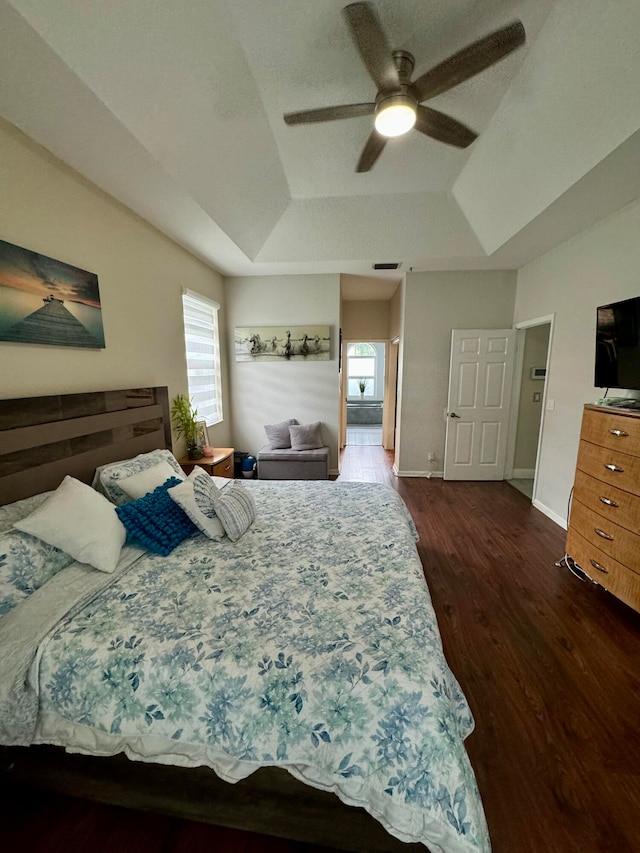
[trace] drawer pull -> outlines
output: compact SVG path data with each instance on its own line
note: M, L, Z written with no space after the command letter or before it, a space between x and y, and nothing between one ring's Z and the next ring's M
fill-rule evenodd
M613 541L614 537L608 534L602 530L596 527L595 526L594 530L598 536L609 541Z
M611 507L618 508L619 504L613 500L603 496L600 496L599 499L602 503L606 505Z
M623 430L617 429L610 429L609 432L613 435L620 437L628 437L629 434Z
M601 565L596 561L594 559L590 559L590 562L593 567L599 571L604 573L608 573L608 570Z
M620 473L624 472L624 469L614 464L605 464L604 467L609 470L613 472L620 472Z

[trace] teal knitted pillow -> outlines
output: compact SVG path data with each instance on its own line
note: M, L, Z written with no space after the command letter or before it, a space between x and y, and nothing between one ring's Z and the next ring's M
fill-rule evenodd
M151 551L167 556L181 542L194 532L197 528L182 509L169 496L168 489L180 484L181 480L176 477L171 477L163 484L137 500L116 507L116 512L131 538L135 539Z

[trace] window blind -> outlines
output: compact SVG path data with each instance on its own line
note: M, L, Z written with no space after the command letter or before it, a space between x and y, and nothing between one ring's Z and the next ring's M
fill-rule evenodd
M218 324L218 304L191 291L186 291L182 294L189 396L201 419L205 420L208 426L222 421L221 369Z

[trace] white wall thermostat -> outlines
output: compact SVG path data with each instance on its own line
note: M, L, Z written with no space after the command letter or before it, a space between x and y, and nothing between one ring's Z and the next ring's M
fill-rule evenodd
M530 376L532 380L544 380L546 377L546 367L532 367Z

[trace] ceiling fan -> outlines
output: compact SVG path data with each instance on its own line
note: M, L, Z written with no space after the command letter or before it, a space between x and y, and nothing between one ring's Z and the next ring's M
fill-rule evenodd
M366 172L372 168L389 138L402 135L413 128L430 137L453 146L465 148L477 138L476 133L458 121L432 108L424 106L424 102L454 87L494 64L524 43L525 31L521 21L515 21L464 48L411 82L415 61L413 55L403 50L391 51L377 15L372 5L366 2L357 2L344 7L343 12L352 37L368 71L377 87L375 102L334 106L286 114L283 120L289 125L323 122L375 114L374 129L367 140L356 168L356 172Z

